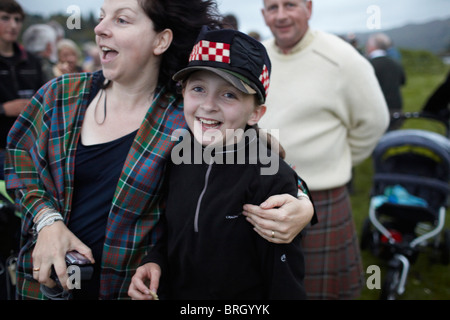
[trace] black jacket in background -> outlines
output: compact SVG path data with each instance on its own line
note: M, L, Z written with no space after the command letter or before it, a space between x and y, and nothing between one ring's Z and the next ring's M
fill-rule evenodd
M6 58L0 55L0 103L5 103L5 102L21 98L31 98L35 93L44 83L42 75L42 68L39 59L30 53L26 51L18 44L14 44L14 56L11 58ZM0 115L0 149L4 149L6 145L7 134L14 123L17 117L8 117L4 115Z
M369 60L374 67L376 76L380 85L388 106L390 112L398 112L402 111L403 107L403 101L401 92L401 88L406 82L406 76L403 68L398 62L387 56L381 56Z

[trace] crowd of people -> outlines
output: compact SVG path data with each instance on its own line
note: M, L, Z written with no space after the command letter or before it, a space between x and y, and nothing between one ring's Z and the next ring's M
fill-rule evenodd
M65 37L54 22L29 26L21 35L25 12L15 0L1 0L0 8L0 172L10 196L14 198L22 220L16 267L16 299L139 299L172 298L225 299L241 298L272 299L357 299L361 294L364 278L348 188L354 167L369 157L381 136L389 129L390 113L402 111L401 87L407 80L401 64L387 54L393 45L387 35L377 34L369 38L364 55L338 36L310 28L308 23L313 11L312 0L263 0L262 16L273 37L264 41L257 32L241 33L236 16L219 14L215 0L172 1L104 0L95 32L96 41L80 45ZM173 164L173 152L178 144L171 136L180 130L188 132L183 139L193 138L192 146L199 143L203 154L217 148L218 143L235 151L240 148L241 138L227 139L226 129L258 132L254 141L273 141L269 153L276 153L279 170L273 177L262 177L255 172L263 167L261 158L256 166L245 157L245 165L216 166L212 161L201 166ZM65 254L74 250L85 256L93 266L92 278L82 284L82 290L69 290ZM279 129L279 146L266 131ZM223 133L224 138L217 141L208 135L210 131ZM244 150L253 147L244 142Z

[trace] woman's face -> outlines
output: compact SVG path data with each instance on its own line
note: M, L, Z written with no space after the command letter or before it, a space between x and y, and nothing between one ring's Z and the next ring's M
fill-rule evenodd
M79 59L77 52L72 48L68 47L64 47L59 50L58 59L60 63L65 63L70 71L68 72L76 72L76 68L78 63L78 59Z
M96 37L96 41L101 51L100 56L102 66L105 77L110 80L119 82L128 83L135 81L140 77L155 72L155 68L159 68L159 60L155 49L159 44L159 35L154 30L153 23L140 6L137 0L105 0L101 10L99 23L95 29Z

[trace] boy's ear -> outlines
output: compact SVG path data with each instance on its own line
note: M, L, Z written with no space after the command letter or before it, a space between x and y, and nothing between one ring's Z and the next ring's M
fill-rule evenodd
M170 46L172 42L173 38L173 34L172 30L169 29L165 29L157 35L155 42L154 54L157 55L162 55Z
M259 121L263 116L266 112L267 107L265 106L267 105L260 105L254 109L247 123L250 126L252 126L258 123Z

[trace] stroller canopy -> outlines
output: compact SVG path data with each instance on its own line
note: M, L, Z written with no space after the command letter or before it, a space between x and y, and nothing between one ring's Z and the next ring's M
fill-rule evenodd
M374 164L376 173L401 173L417 175L424 177L435 178L445 182L450 181L450 141L445 137L436 133L422 130L399 130L386 133L380 140L373 154Z
M406 189L410 194L426 200L433 211L437 211L440 206L446 206L449 192L450 170L450 141L445 137L436 133L422 130L400 130L387 133L380 140L373 153L374 169L374 185L372 189L372 194L375 195L383 194L386 188L399 185Z

